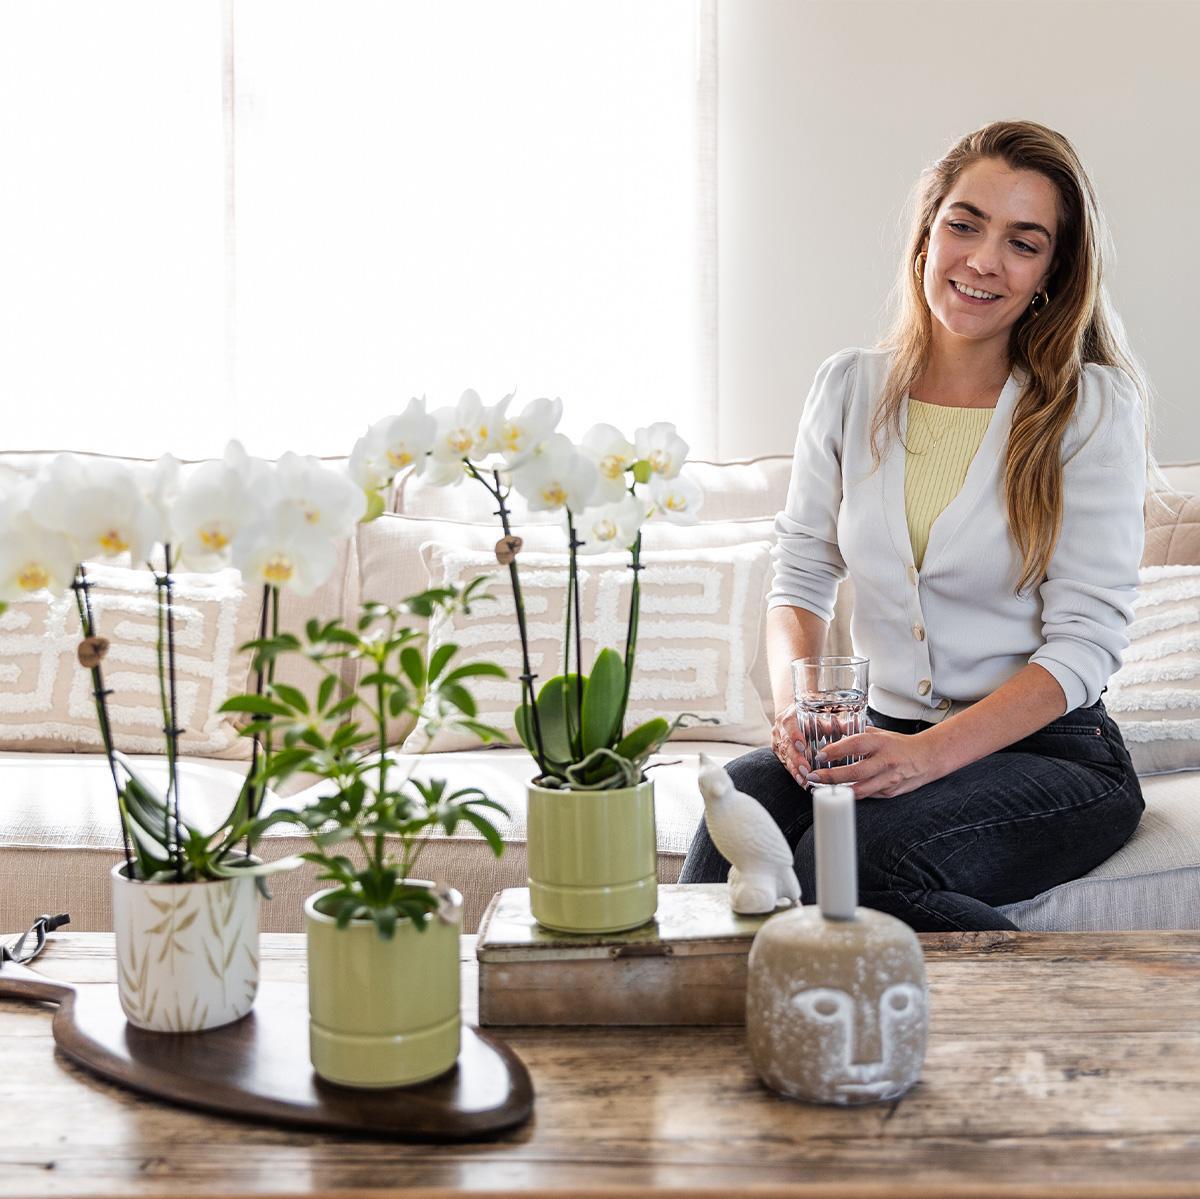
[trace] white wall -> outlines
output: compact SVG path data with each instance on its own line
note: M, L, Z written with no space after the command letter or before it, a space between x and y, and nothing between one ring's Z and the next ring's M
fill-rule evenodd
M725 458L787 450L814 372L824 358L846 345L872 345L881 334L902 237L900 219L919 172L961 135L995 119L1034 119L1070 138L1088 168L1111 226L1118 256L1107 274L1111 294L1159 397L1156 451L1163 462L1200 458L1200 389L1193 364L1200 330L1200 66L1200 1L1187 0L720 0L718 9L719 452Z

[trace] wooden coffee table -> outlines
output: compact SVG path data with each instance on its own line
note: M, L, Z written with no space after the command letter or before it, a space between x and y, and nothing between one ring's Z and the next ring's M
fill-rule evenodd
M850 1109L807 1106L775 1097L755 1080L737 1028L508 1029L502 1033L530 1068L537 1094L533 1120L497 1141L464 1145L406 1144L253 1125L160 1104L102 1082L55 1055L48 1008L0 1000L0 1195L353 1194L404 1190L410 1196L481 1193L632 1195L662 1192L814 1196L1169 1196L1200 1195L1200 933L1038 934L1002 933L923 935L931 987L932 1033L923 1081L907 1097L890 1104ZM101 934L56 935L35 967L46 975L79 983L114 980L111 937ZM263 936L265 978L303 978L303 938ZM463 939L468 1017L474 1012L473 938Z

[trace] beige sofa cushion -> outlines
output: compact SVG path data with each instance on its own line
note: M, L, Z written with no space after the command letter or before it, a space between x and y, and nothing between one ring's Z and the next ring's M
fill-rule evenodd
M1156 493L1146 504L1146 539L1143 561L1144 567L1172 564L1200 564L1200 495L1186 494Z
M1143 779L1142 788L1147 808L1134 835L1121 850L1081 879L1070 881L1030 899L998 909L1024 931L1095 931L1161 929L1194 929L1200 926L1200 773L1190 772Z

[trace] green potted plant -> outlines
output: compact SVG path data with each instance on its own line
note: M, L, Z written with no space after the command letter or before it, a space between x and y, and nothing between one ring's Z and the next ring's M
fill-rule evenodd
M186 816L182 782L175 629L181 571L229 573L229 593L236 596L238 582L262 585L261 630L278 632L279 596L284 587L306 595L322 583L334 566L333 542L349 534L366 507L360 488L314 460L287 455L274 465L250 459L235 442L222 459L202 464L183 479L179 464L168 455L146 468L65 454L55 458L30 482L0 496L0 602L34 595L74 593L80 627L79 662L90 672L99 736L113 780L124 853L111 878L120 1001L130 1023L151 1031L198 1032L234 1021L250 1010L258 988L258 902L266 874L298 865L298 858L263 864L252 853L252 840L263 803L272 747L270 724L256 725L251 762L241 789L216 828L205 831ZM91 562L107 559L152 572L157 620L155 656L168 782L160 790L120 749L121 735L105 683L105 661L112 647L100 628ZM260 693L270 676L256 677Z
M429 655L427 631L408 623L413 616L424 622L439 613L469 612L483 579L460 589L437 589L414 595L395 606L366 602L356 624L309 622L303 639L284 633L253 643L260 663L273 663L286 654L302 654L325 673L312 703L297 688L269 682L264 695L236 697L228 707L254 714L246 736L271 728L280 745L262 769L264 782L277 782L300 770L325 781L316 799L298 810L280 808L257 821L256 835L279 821L303 824L315 847L300 856L319 865L321 879L332 884L306 901L311 1057L316 1073L328 1081L357 1088L413 1085L448 1071L457 1059L460 1041L459 939L463 904L458 891L420 877L419 861L431 829L453 834L462 822L476 828L499 857L504 845L489 815L506 810L474 786L451 791L443 780L416 778L413 758L405 768L388 753L389 720L415 719L422 710L437 713L427 735L442 727L465 729L487 741L499 732L475 720L476 706L468 688L471 678L505 675L501 667L485 662L456 663L457 646L445 644ZM335 663L348 657L361 661L357 688L340 697Z
M538 922L561 931L599 933L636 927L653 918L657 905L657 858L653 787L646 763L687 716L656 717L627 730L625 720L634 671L640 599L642 525L649 518L691 523L701 499L698 487L679 475L688 447L668 422L637 430L632 443L611 425L596 425L577 447L556 430L562 411L561 401L534 400L517 416L508 415L511 396L488 408L469 390L455 407L428 414L422 401L413 399L404 413L373 425L351 454L351 474L374 500L404 466L436 485L453 485L468 477L484 487L495 505L503 535L496 548L497 560L508 569L522 650L522 699L514 720L517 733L537 765L528 789L528 853L531 908ZM562 511L567 542L566 613L561 674L540 682L532 671L519 568L521 539L513 535L509 500L514 489L532 511ZM599 649L589 669L583 660L578 556L612 550L627 551L633 577L625 644Z

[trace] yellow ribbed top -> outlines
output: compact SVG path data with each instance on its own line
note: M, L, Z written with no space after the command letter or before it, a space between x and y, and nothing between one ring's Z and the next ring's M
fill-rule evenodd
M906 433L905 482L905 506L915 566L921 569L933 522L961 490L971 463L988 428L995 408L962 408L931 404L909 398Z

